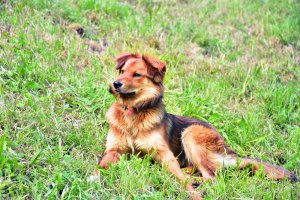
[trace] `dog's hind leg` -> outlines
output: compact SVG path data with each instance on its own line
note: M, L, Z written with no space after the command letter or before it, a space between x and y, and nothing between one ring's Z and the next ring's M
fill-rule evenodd
M281 167L265 162L255 159L246 158L238 157L235 152L228 147L225 143L223 138L219 134L218 132L211 128L200 125L191 125L183 131L182 136L182 144L187 158L190 164L197 168L202 175L202 180L210 179L214 179L214 174L216 170L222 167L226 168L231 166L235 166L241 169L248 167L251 167L253 172L257 171L260 165L262 166L265 173L268 178L277 180L286 178L291 180L293 182L298 181L294 174L287 170Z
M190 196L193 200L197 200L201 199L201 194L196 191L193 187L191 182L189 181L187 176L183 172L178 162L172 152L166 148L162 148L160 149L156 149L154 156L154 160L162 164L165 168L168 171L172 174L179 180L181 185L184 186L185 186L186 191L188 191Z
M191 125L183 131L182 136L182 144L184 148L185 153L189 163L196 167L202 175L202 179L206 180L209 179L214 179L216 169L222 167L222 161L225 166L228 162L232 162L235 157L235 153L226 146L223 139L214 129L200 125Z

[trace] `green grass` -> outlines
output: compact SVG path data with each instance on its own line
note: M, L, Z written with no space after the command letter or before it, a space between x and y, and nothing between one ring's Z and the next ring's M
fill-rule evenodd
M300 110L299 106L300 92L300 3L296 0L285 1L281 0L257 1L236 0L196 1L162 1L56 0L4 1L0 5L0 184L0 199L67 199L71 198L96 199L184 199L188 197L173 177L157 164L152 164L149 157L142 159L135 156L128 158L123 156L119 162L108 170L101 170L101 179L95 183L88 183L86 179L96 165L96 158L103 152L108 126L104 118L105 112L114 100L107 90L108 83L116 76L114 57L123 51L148 53L158 57L167 63L164 101L169 112L193 117L207 121L214 125L224 137L227 143L242 156L256 157L285 167L300 177ZM250 178L246 171L232 169L219 171L215 182L206 182L196 189L208 199L300 199L300 184L287 181L269 181L260 173Z

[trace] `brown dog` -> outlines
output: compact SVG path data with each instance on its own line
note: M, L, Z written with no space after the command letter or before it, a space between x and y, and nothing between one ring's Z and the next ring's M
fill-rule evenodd
M295 176L287 170L275 165L253 159L238 157L236 153L227 146L219 133L208 123L195 119L187 117L173 115L166 112L162 101L163 93L163 87L162 83L166 69L165 64L156 59L146 55L127 53L123 53L116 58L117 64L116 68L120 73L119 77L110 85L110 92L116 97L117 101L113 103L106 115L107 120L109 124L109 131L107 137L106 149L103 157L99 164L102 168L107 168L109 163L115 163L121 154L128 153L153 154L153 159L162 164L170 172L175 175L182 185L186 185L186 191L195 191L191 183L187 181L187 176L182 172L181 167L193 168L200 172L203 179L214 179L214 173L218 168L232 166L236 166L240 168L251 166L255 172L261 164L267 177L273 179L279 179L288 178L296 182ZM194 192L190 193L192 198L197 199L201 198L199 194Z

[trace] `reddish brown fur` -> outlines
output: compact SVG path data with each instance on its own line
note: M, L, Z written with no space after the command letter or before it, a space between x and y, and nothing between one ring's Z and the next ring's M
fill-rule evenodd
M255 171L261 163L264 167L267 177L275 179L289 178L293 180L296 177L288 171L277 166L251 159L237 157L236 153L226 145L223 138L212 126L205 122L195 119L187 117L173 115L166 112L162 102L163 88L162 83L165 72L165 64L159 60L146 55L124 53L119 55L116 59L118 63L116 69L120 71L120 75L116 80L123 84L120 88L116 88L113 83L110 86L110 91L117 99L108 110L106 118L110 126L109 132L107 137L106 150L102 159L99 163L102 168L107 168L109 163L115 163L121 154L126 153L138 153L145 154L152 153L154 160L162 164L169 171L176 176L183 186L185 182L188 182L187 177L182 171L180 167L185 167L190 171L197 169L201 174L204 179L212 179L216 170L224 165L226 167L234 165L243 168L251 164ZM186 191L192 191L191 196L194 200L202 197L196 193L190 182L186 186ZM140 75L136 77L136 72Z

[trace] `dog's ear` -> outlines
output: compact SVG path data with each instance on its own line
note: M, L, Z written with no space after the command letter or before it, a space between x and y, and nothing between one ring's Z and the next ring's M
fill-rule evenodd
M115 60L117 63L116 69L119 70L121 70L123 66L124 66L128 59L129 60L131 58L136 58L140 56L136 53L121 53L121 54L117 56Z
M166 64L161 61L155 58L151 57L147 55L143 55L143 60L146 62L147 66L148 73L156 83L161 83L163 80L166 70Z

